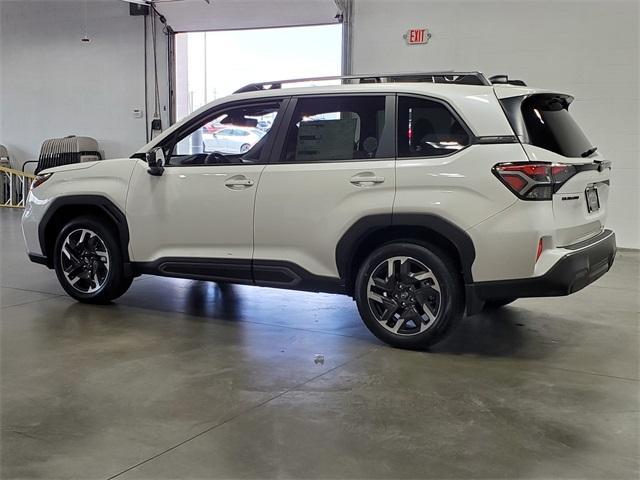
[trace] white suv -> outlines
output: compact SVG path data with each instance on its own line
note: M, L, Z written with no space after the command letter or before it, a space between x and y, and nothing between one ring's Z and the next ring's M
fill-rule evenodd
M491 81L478 72L342 77L342 85L282 88L282 82L249 85L231 96L206 105L153 140L130 158L67 165L44 171L34 183L23 218L23 231L30 259L54 269L61 284L71 297L83 302L106 303L125 293L135 276L147 274L353 295L366 326L380 339L398 347L421 348L441 340L463 317L524 297L568 295L584 287L608 271L616 253L615 234L604 227L609 189L610 165L590 143L570 115L571 95L526 87L522 82L499 78ZM223 124L249 128L273 119L272 129L245 153L227 154L203 150L202 127L216 119Z

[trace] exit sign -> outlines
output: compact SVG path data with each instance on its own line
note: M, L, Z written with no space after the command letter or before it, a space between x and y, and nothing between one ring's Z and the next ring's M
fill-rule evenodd
M410 29L403 35L408 45L426 44L432 36L428 29L424 28L416 28Z

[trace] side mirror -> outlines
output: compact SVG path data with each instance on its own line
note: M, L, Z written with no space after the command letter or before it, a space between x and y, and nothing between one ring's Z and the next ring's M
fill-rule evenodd
M146 153L146 160L149 166L148 171L149 174L155 176L161 176L164 171L165 158L164 157L164 152L161 147L157 147Z

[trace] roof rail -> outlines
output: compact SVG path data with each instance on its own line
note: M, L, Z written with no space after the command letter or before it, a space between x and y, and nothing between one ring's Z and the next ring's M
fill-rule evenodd
M278 89L282 88L283 84L312 82L313 81L325 81L340 80L344 83L351 81L358 81L357 83L396 83L400 82L407 83L412 82L447 83L474 85L481 85L490 86L491 82L482 73L475 71L467 72L445 71L437 71L435 72L405 73L395 74L371 74L338 76L315 77L281 80L266 82L252 83L244 86L234 92L234 94L255 91Z

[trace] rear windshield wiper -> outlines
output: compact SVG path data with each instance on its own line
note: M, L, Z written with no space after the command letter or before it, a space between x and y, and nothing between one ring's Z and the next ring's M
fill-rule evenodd
M585 158L588 157L597 151L597 147L595 146L587 150L581 154L581 157Z

